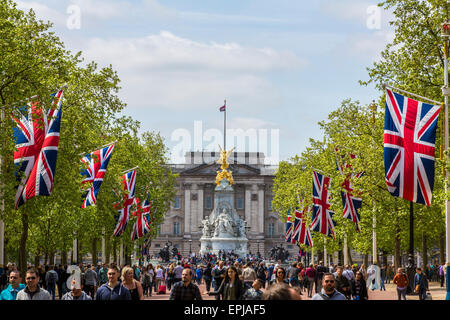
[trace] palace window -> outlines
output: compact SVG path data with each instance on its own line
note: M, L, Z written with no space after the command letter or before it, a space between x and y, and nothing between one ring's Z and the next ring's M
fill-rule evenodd
M174 199L174 209L180 209L180 197L178 196L177 195Z
M268 203L268 210L271 211L272 211L272 198L269 198Z
M239 210L243 210L244 208L244 199L242 197L238 197L237 200L236 208Z
M268 235L271 237L273 237L275 233L275 224L272 222L271 221L268 225Z
M206 197L205 198L205 209L212 209L212 197L208 196Z
M180 234L180 223L178 222L174 222L173 225L173 232L174 236L179 236Z

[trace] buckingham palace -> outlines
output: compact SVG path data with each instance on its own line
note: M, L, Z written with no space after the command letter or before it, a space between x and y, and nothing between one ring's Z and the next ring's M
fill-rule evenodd
M184 257L191 252L196 254L200 251L202 232L202 221L205 217L210 215L213 209L216 183L216 176L220 166L216 163L220 156L219 152L187 152L185 158L185 163L171 165L173 172L178 174L176 198L170 210L166 213L164 222L159 226L158 235L152 242L149 253L154 256L168 242L178 249ZM298 247L284 242L285 224L278 218L278 213L272 210L272 187L277 166L264 164L264 154L257 152L233 152L229 158L230 168L234 178L234 206L239 216L247 222L248 250L250 254L260 253L264 256L268 257L268 251L274 246L282 245L295 257L298 253Z

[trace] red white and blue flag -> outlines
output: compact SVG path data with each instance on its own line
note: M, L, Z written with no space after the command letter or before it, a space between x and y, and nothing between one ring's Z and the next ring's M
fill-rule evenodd
M285 238L286 242L290 242L292 241L293 229L293 223L291 219L290 211L289 211L287 216L286 227L286 231Z
M292 236L291 241L292 244L297 244L297 243L299 240L300 233L301 229L301 225L304 213L302 212L304 211L296 210L295 209L294 216L295 217L294 219Z
M295 211L297 225L294 228L294 236L296 239L296 243L299 244L303 244L308 246L312 248L313 247L313 243L311 234L310 230L307 226L306 221L306 214L308 211L307 207L304 207L303 210L296 210L296 213Z
M148 220L148 215L150 214L151 206L150 202L146 199L144 202L143 206L139 205L140 200L136 197L135 201L137 209L134 213L133 211L133 216L135 216L138 218L133 226L133 230L131 236L132 241L136 240L140 238L145 237L143 236L149 232L150 232L150 226L147 220Z
M124 231L127 225L130 215L131 208L134 202L135 192L136 174L136 170L132 170L125 174L124 175L122 181L124 192L123 198L123 202L119 203L120 207L117 204L113 206L118 209L119 215L116 216L117 224L113 234L116 237L120 236Z
M81 175L85 177L81 184L88 184L89 188L83 198L84 198L81 208L85 208L92 205L95 206L97 201L97 196L105 175L110 158L114 149L114 144L108 146L101 149L95 151L87 155L80 160L86 167L81 171Z
M18 187L15 198L15 207L16 209L30 199L36 196L50 196L53 188L60 134L63 94L63 89L53 95L53 106L46 115L38 102L31 103L30 108L23 106L26 110L27 114L19 119L12 117L16 124L13 130L17 150L14 153L14 162L16 169L15 173L18 180L21 180Z
M334 228L336 224L332 219L334 212L330 210L330 206L329 199L328 190L331 180L330 178L323 175L317 172L313 171L313 208L311 230L314 231L319 232L325 235L332 235L335 239L335 232Z
M435 138L440 106L423 103L406 97L387 89L386 93L384 147L385 179L389 192L394 196L430 206L431 202L434 183L435 153Z
M358 178L362 176L364 172L358 173L348 173L344 182L342 185L344 191L341 191L341 195L343 204L343 217L350 220L355 223L356 228L357 232L361 232L360 223L360 215L358 211L362 205L362 199L353 195L353 186L351 182L351 178ZM339 171L341 175L345 175L345 169L351 168L351 164L340 164L337 159L337 166ZM351 159L355 159L357 155L349 154ZM336 148L336 154L338 153L338 149Z

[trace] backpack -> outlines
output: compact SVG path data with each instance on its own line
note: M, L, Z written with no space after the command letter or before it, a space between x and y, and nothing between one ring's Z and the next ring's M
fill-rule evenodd
M47 279L47 284L55 284L57 279L57 275L56 272L52 271L54 272L49 272L48 281Z

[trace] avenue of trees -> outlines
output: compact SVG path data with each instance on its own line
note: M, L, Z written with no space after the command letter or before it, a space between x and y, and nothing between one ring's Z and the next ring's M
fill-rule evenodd
M281 220L285 223L288 210L297 207L297 189L301 190L300 195L310 206L312 201L312 173L315 168L332 178L330 190L331 198L331 208L335 213L333 218L336 223L336 241L328 236L325 244L328 253L339 251L342 260L345 236L347 239L349 248L366 255L372 255L372 233L374 225L376 230L379 262L386 263L386 255L394 255L394 262L397 267L401 264L401 256L409 251L409 201L391 196L385 184L383 137L384 123L385 95L381 84L389 83L399 88L439 101L443 101L442 91L444 70L444 51L441 35L441 23L445 22L447 17L446 1L430 0L387 0L378 5L384 8L392 10L395 18L391 23L395 28L395 39L381 52L381 59L368 68L368 80L360 81L361 85L375 84L380 91L380 95L374 103L366 106L357 101L346 99L331 113L326 120L319 123L324 137L320 140L310 139L310 144L305 151L289 160L280 163L274 186L274 208L279 211ZM435 179L432 204L429 208L420 204L414 204L414 238L415 250L421 254L423 266L430 263L428 256L439 251L439 261L444 263L445 243L445 211L444 172L442 128L444 112L441 113L436 140L436 158ZM361 233L356 232L354 223L342 217L341 185L347 173L362 171L366 172L362 177L352 180L355 190L354 194L362 198L361 221ZM312 231L315 249L323 255L324 235ZM337 169L335 148L339 148L339 161L349 163L353 166L345 170L345 175L341 175ZM355 154L358 158L350 160L349 153ZM311 213L307 221L311 223Z
M112 190L122 190L121 180L122 172L138 166L136 188L136 197L143 201L148 191L153 201L152 212L156 212L150 237L155 237L158 225L162 222L174 196L175 176L167 165L167 149L161 136L156 132L146 132L139 135L139 122L120 114L127 105L118 97L120 79L112 66L101 68L94 62L84 62L81 52L74 54L65 49L64 44L51 30L52 24L38 20L33 11L26 13L18 9L13 1L6 0L0 2L0 103L1 107L0 136L0 217L5 223L5 261L18 261L21 269L43 257L50 264L55 254L60 254L64 263L71 261L67 253L71 250L74 238L78 239L78 255L73 261L81 261L81 257L90 252L95 263L103 232L106 238L106 256L113 259L122 237L128 258L135 245L129 236L135 219L131 217L124 234L119 238L111 237L116 223L114 216L117 212L112 205L118 200ZM48 197L41 196L30 199L16 211L14 207L14 198L17 184L14 174L14 152L13 125L11 114L19 115L19 108L28 102L23 100L35 95L45 111L52 106L50 95L65 84L69 86L64 92L59 148L52 195ZM80 169L81 171L81 156L117 140L106 175L97 198L97 206L81 209L82 198ZM144 237L135 242L142 245Z

